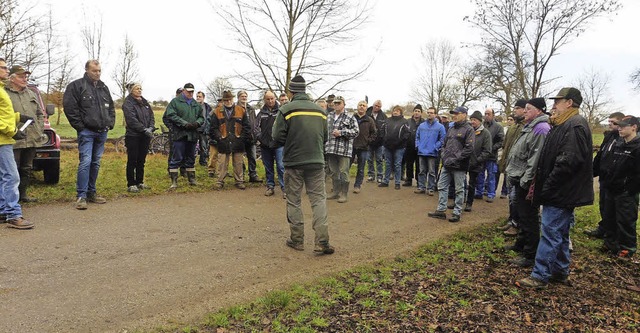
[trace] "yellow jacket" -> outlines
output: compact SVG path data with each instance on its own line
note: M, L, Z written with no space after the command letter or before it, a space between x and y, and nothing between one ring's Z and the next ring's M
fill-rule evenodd
M5 86L4 82L0 82L0 145L6 145L15 143L15 141L12 137L17 133L17 129L16 125L21 117L19 113L14 112L11 100L4 87Z

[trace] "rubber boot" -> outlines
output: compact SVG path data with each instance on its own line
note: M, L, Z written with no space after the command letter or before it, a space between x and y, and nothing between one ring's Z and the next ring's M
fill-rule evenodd
M333 181L333 185L332 194L328 196L327 197L328 200L338 199L341 191L341 185L340 181L334 180Z
M171 184L169 189L174 189L178 188L178 180L179 174L178 170L172 170L169 172L171 180Z
M30 180L29 176L22 176L24 177L20 177L19 190L19 201L22 202L28 203L29 202L37 202L37 199L33 198L27 196L26 191L28 186L30 182Z
M350 182L342 182L341 187L341 189L338 200L336 201L339 203L346 203L348 200L347 196L349 189Z
M196 182L196 178L195 171L188 170L187 172L186 170L189 185L192 186L196 186L199 184Z

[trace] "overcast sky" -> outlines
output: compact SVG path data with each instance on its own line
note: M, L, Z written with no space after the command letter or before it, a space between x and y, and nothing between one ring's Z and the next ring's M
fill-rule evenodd
M241 62L237 57L223 50L219 46L230 46L229 36L208 0L194 0L182 3L162 0L153 2L122 0L67 0L51 1L54 14L69 38L75 54L76 76L82 75L86 52L80 41L80 29L83 25L83 7L87 13L102 13L105 51L102 55L103 78L114 93L117 89L110 77L117 60L118 52L126 32L139 53L139 66L144 89L143 94L147 99L170 99L177 88L189 81L204 91L206 83L216 78L233 74L231 70ZM353 107L368 94L370 104L376 99L382 99L384 110L392 105L412 102L411 92L419 70L421 46L432 39L447 39L455 45L477 40L479 34L463 21L463 17L473 14L474 7L469 0L424 1L412 0L378 0L370 21L364 32L362 41L351 46L361 51L364 57L375 56L374 62L363 78L348 85L343 93L349 107ZM563 86L574 84L578 75L591 68L607 73L611 79L611 96L623 112L639 115L640 93L633 91L628 79L631 72L640 65L640 43L635 42L634 34L637 29L637 17L640 12L640 0L621 0L624 7L615 17L597 19L584 34L560 50L561 54L553 59L546 76L558 78L547 88L554 92ZM484 102L471 105L472 108L482 108L488 105ZM214 4L227 0L212 0Z

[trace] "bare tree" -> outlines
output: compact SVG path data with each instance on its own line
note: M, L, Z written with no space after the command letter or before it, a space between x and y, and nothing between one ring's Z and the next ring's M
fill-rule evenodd
M610 80L610 76L604 73L591 69L584 72L577 80L576 85L581 92L583 97L583 101L579 110L587 120L591 126L596 127L607 118L610 113L617 111L613 106L613 101L610 96L609 88Z
M0 52L9 64L14 64L19 63L29 68L36 63L39 55L36 41L42 29L42 23L39 17L31 15L35 5L28 6L26 7L16 0L0 0Z
M366 21L371 8L367 0L356 1L342 0L284 0L276 1L262 0L258 1L234 0L234 6L218 11L219 16L225 23L235 37L237 44L228 50L241 55L251 63L253 70L244 73L236 72L237 76L245 81L247 85L255 90L270 89L274 91L286 91L292 77L299 74L307 75L307 86L321 85L327 89L317 95L323 95L328 91L335 90L344 83L360 77L370 65L370 61L362 65L353 64L356 54L340 49L340 45L347 45L359 38L357 33ZM329 50L341 50L336 53Z
M490 44L482 45L484 51L481 53L481 57L478 61L478 75L482 77L481 81L484 85L484 89L485 97L500 103L506 115L511 114L511 108L515 103L518 98L522 98L525 94L519 88L516 71L516 66L510 57L509 52L506 48Z
M94 59L99 60L101 55L102 47L103 19L102 14L98 14L99 18L88 17L88 16L85 10L83 10L84 26L82 26L80 31L83 44L87 52L88 59Z
M217 104L217 99L222 98L223 91L228 90L232 90L232 85L229 79L225 77L217 77L206 86L207 94L207 101L213 105Z
M417 84L413 92L413 97L417 100L434 107L438 110L445 108L452 108L455 104L456 96L456 91L455 83L458 73L460 62L453 44L446 40L433 40L422 46L421 53L423 61L422 66L423 72L419 75Z
M118 60L119 60L115 67L111 77L117 84L120 102L121 103L123 102L127 94L127 84L131 83L139 79L138 54L133 43L129 37L125 34L124 43L119 50Z
M458 71L456 80L457 82L454 87L455 105L458 106L465 105L470 102L481 100L485 95L486 84L484 82L484 78L481 74L482 69L479 64L470 63L462 66Z
M514 68L515 81L523 94L522 98L529 98L537 96L541 87L551 80L544 77L545 71L551 59L558 54L559 49L568 44L588 28L590 24L595 18L616 12L621 6L618 0L541 0L537 1L523 0L473 0L477 8L474 15L465 19L482 32L482 44L494 44L499 50L506 50Z
M630 81L634 86L634 90L639 91L640 91L640 68L637 68L630 76Z
M56 105L57 111L56 125L60 125L60 117L63 111L62 107L63 105L63 95L67 85L71 82L73 74L73 68L71 65L73 58L71 54L69 45L67 45L66 49L62 56L56 71L53 75L53 78L51 88L48 94L48 101Z

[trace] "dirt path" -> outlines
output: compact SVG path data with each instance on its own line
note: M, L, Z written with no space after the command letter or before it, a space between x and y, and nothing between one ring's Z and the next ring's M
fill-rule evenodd
M115 200L104 205L91 205L87 211L76 211L71 204L44 205L28 208L25 215L36 223L37 229L22 232L0 226L0 332L116 332L138 327L153 327L168 322L200 320L206 312L253 298L264 292L383 258L390 258L460 229L495 220L506 215L506 199L498 199L493 203L477 202L474 213L464 215L461 223L456 224L428 218L425 213L435 207L436 197L413 194L413 189L378 188L369 182L359 195L351 194L348 204L328 203L331 241L338 251L332 256L313 256L313 232L310 226L310 208L304 196L306 227L306 252L296 252L284 246L288 231L285 216L285 203L278 190L274 197L263 197L263 188L194 194L171 194L153 197Z

